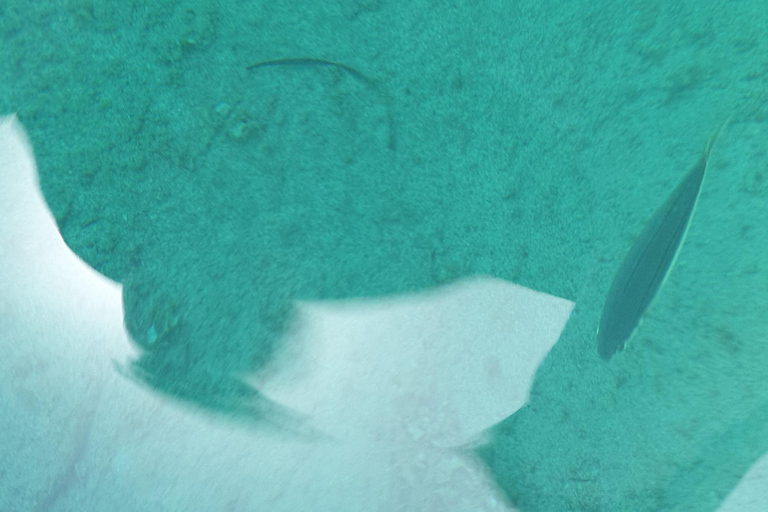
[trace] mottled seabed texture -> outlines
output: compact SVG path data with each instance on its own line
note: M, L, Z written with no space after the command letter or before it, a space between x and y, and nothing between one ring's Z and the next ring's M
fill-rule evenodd
M768 11L761 2L628 1L611 3L538 1L439 4L418 0L107 2L95 0L7 1L0 3L0 116L15 115L28 134L42 195L0 192L0 351L0 511L114 510L312 510L400 510L649 511L763 511L766 483L759 477L768 424L768 392L764 387L768 226L768 60ZM596 333L613 278L648 222L699 158L704 142L730 117L709 155L694 215L654 298L641 312L625 349L600 358ZM0 156L2 184L21 177L9 150ZM452 288L482 277L486 295L462 294ZM478 483L472 491L450 486L457 481ZM367 459L372 473L349 470Z

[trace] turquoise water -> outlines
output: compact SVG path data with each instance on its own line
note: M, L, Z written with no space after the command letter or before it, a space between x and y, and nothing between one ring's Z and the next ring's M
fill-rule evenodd
M19 238L5 236L0 339L9 354L2 366L0 510L344 510L494 510L549 511L758 510L723 501L765 450L768 396L763 388L766 270L766 97L767 11L759 2L611 2L496 2L443 4L357 0L330 2L116 2L60 1L0 4L0 116L15 114L29 136L46 205L69 249L99 274L119 284L126 339L92 358L74 347L100 347L118 335L97 334L77 318L96 318L87 307L63 320L34 301L51 298L44 283L18 291L17 276L51 269L9 271ZM340 307L348 316L375 303L389 314L412 297L484 275L575 303L566 327L539 367L525 405L498 406L506 413L483 424L437 411L443 377L472 380L476 360L489 375L499 360L501 377L469 397L453 392L456 403L497 404L487 394L520 388L516 338L468 305L464 324L410 316L413 325L454 325L409 347L410 330L371 314L365 328L328 327L333 311L309 319L301 304ZM732 119L717 142L688 237L667 281L625 350L605 362L595 352L595 331L611 280L635 238L728 116ZM377 360L387 378L368 384L325 376L328 389L356 404L355 415L327 406L333 432L312 422L314 406L290 404L261 387L283 373L304 396L300 376L321 365L311 332L378 340L383 352L345 352L337 371ZM483 444L444 477L430 473L429 463L413 462L414 475L384 453L401 434L430 454L467 441L392 426L392 440L366 448L377 403L347 392L359 386L374 395L405 389L393 409L445 428L467 420ZM486 496L463 503L439 493L477 475L487 476ZM501 341L487 347L470 334L451 336L474 321ZM365 448L328 450L321 460L307 454L328 437ZM442 372L440 342L468 360ZM361 452L371 457L375 477L353 479ZM519 320L556 325L552 312ZM175 439L164 426L165 408L169 424L184 423ZM258 471L241 462L264 458ZM301 358L303 370L284 370ZM338 492L337 501L317 499Z

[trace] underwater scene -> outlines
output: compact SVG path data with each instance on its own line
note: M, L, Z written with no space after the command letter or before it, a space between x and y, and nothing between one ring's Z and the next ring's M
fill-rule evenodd
M443 1L403 0L124 0L5 0L0 3L0 512L763 512L768 509L768 12L763 2L627 0L612 2L533 0Z

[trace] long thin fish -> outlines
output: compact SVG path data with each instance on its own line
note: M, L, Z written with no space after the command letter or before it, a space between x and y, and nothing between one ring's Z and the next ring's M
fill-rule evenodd
M388 133L388 148L394 150L396 146L395 123L392 111L392 99L388 93L384 90L378 82L352 67L342 63L315 58L307 57L302 57L298 58L286 58L257 62L246 67L247 70L256 70L262 68L283 66L306 67L334 67L342 70L367 87L375 91L383 101L386 108L386 118Z
M314 58L285 58L259 62L246 67L247 70L255 70L260 68L278 66L311 66L334 67L341 69L361 82L370 87L377 87L376 82L359 71L347 65L341 63Z
M597 335L597 352L603 359L609 360L616 351L620 351L637 326L642 316L663 283L673 265L686 234L697 203L706 171L710 151L719 131L708 142L699 160L683 178L667 199L657 210L639 237L630 249L615 276L605 302Z

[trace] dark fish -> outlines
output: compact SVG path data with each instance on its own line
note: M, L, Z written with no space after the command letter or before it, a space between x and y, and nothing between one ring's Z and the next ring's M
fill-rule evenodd
M288 66L299 67L331 67L340 69L370 89L374 90L380 97L386 108L388 136L388 148L394 150L396 146L395 123L392 111L392 99L388 93L384 90L378 82L352 67L341 63L316 58L306 57L298 58L286 58L257 62L246 67L247 70L255 70L268 67Z
M664 203L659 207L629 251L617 272L606 299L597 334L597 352L603 359L609 360L616 351L620 351L637 326L640 319L663 283L680 249L698 199L705 174L710 150L718 134L709 140L698 162L683 178Z
M314 58L286 58L259 62L246 67L247 70L255 70L260 68L278 66L309 66L332 67L338 68L344 71L367 86L376 87L376 82L359 71L347 65L341 63Z

